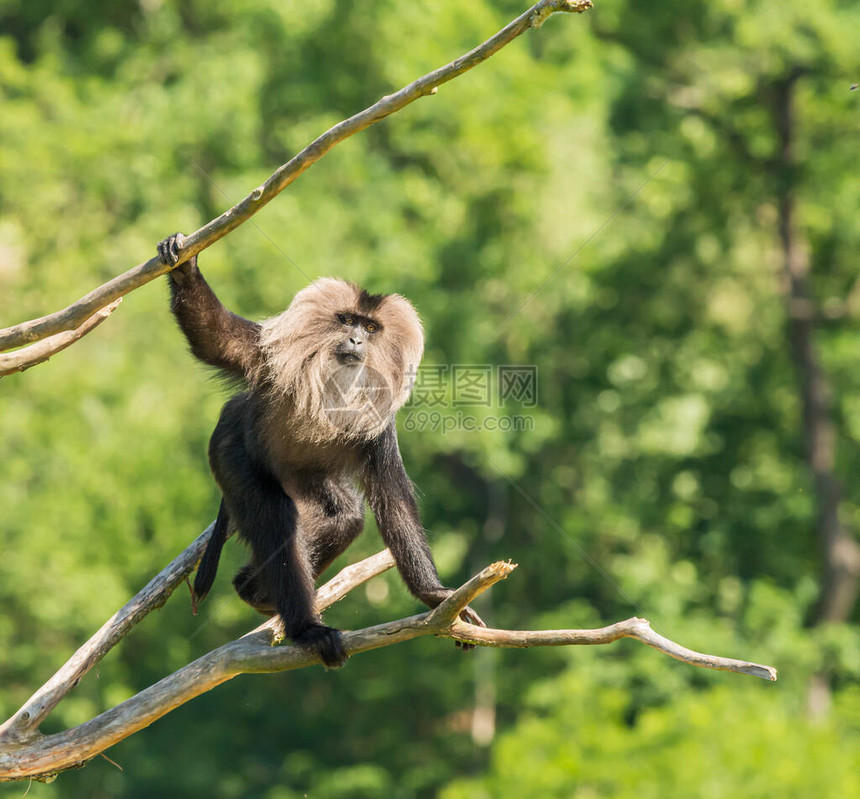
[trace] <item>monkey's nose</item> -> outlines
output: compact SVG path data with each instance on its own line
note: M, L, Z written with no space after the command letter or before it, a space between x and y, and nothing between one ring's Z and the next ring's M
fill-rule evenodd
M363 340L359 338L350 337L349 340L350 344L351 344L356 348L362 345L363 344Z

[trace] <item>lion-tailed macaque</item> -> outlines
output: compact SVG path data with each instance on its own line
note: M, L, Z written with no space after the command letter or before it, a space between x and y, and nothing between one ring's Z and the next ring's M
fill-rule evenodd
M365 497L410 593L432 608L452 593L440 582L420 520L413 488L403 466L396 435L395 414L408 398L423 350L423 329L414 307L400 295L373 295L341 279L321 278L298 293L285 311L259 324L235 315L221 304L199 271L196 256L169 273L173 312L196 358L243 382L246 389L226 402L209 444L209 463L222 495L215 527L197 571L193 589L195 601L203 599L212 587L224 541L233 527L250 546L253 558L233 579L238 596L260 612L280 615L286 635L296 643L314 647L327 667L342 666L347 656L341 632L324 624L314 609L314 581L363 530ZM159 255L166 264L176 264L185 237L178 233L158 244ZM469 607L460 616L470 623L484 625Z

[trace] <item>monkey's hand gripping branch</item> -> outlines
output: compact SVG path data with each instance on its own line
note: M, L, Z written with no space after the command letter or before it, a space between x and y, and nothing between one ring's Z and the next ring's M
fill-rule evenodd
M272 619L241 638L217 648L117 706L72 729L44 737L37 728L48 712L76 685L78 681L121 637L113 627L120 624L124 633L162 602L195 565L211 528L204 533L87 643L49 682L50 690L41 689L0 728L0 781L28 778L46 778L68 768L76 767L193 698L242 673L271 673L319 664L316 652L295 645L272 646L276 625ZM602 628L578 630L518 631L484 628L462 622L459 616L468 603L493 584L507 577L515 567L512 563L494 562L459 588L433 610L403 619L344 633L346 649L352 655L426 635L445 637L481 646L518 647L607 644L626 637L633 638L683 662L710 669L725 670L776 680L776 670L769 666L699 653L685 648L653 631L646 620L633 618ZM317 605L320 612L342 598L351 590L395 565L387 550L343 570L317 592Z

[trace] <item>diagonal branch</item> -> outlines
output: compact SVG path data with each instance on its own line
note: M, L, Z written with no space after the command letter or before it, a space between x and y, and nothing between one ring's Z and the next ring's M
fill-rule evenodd
M0 352L37 341L54 334L74 329L107 304L171 270L220 239L251 217L337 144L392 114L421 97L435 93L438 87L452 80L486 60L531 27L539 27L554 12L581 13L592 7L592 0L541 0L485 42L446 65L427 74L394 93L385 96L364 110L339 123L318 137L237 204L186 238L179 260L175 266L167 266L156 256L136 266L93 290L63 310L4 329L0 330Z
M492 564L473 577L462 586L454 591L449 597L428 614L428 624L442 628L450 627L469 603L482 592L497 582L505 578L516 568L516 564L508 562L497 562Z
M153 610L163 605L177 587L196 567L214 528L214 521L182 552L101 627L44 685L40 687L12 717L0 726L0 740L20 741L28 739L56 706L78 683L130 630ZM394 566L394 560L387 548L373 556L346 567L317 591L317 609L321 612L344 597L350 590ZM266 631L268 643L277 627L275 617L246 635Z
M214 528L214 521L181 553L118 611L41 687L26 702L10 719L0 726L0 741L24 739L32 733L54 708L77 684L82 677L95 665L139 622L153 610L163 605L176 588L195 567L202 555Z
M242 673L270 673L308 667L320 663L315 651L294 645L272 647L273 632L271 620L251 633L215 649L119 705L74 728L47 737L30 728L28 735L15 735L15 729L0 735L0 781L27 778L40 778L81 765L104 750L150 724L191 699ZM776 670L771 667L698 653L685 648L654 632L646 620L633 618L603 628L591 630L514 631L487 629L464 623L457 616L469 601L513 571L513 564L497 562L489 566L450 595L433 611L343 634L347 653L354 655L429 634L482 645L512 647L607 644L625 637L633 638L686 663L707 668L733 671L776 680ZM318 592L318 607L327 607L353 588L394 565L389 553L383 552L344 570ZM178 562L207 537L208 530L162 574L177 568Z

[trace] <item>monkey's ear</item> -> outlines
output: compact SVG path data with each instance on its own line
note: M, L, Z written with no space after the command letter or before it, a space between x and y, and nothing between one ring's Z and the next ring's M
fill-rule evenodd
M406 370L414 375L423 356L424 346L424 334L422 322L417 311L410 301L398 294L387 295L384 303L383 326L387 328L400 348L403 355L403 360Z

